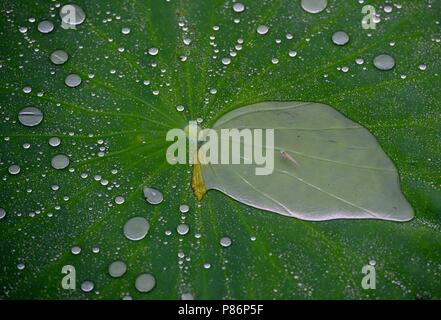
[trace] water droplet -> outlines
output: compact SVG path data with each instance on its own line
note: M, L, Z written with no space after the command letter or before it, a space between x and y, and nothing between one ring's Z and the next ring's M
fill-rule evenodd
M67 76L65 80L65 84L69 87L73 88L78 86L81 84L82 80L80 76L76 74L71 74Z
M271 64L278 64L279 62L280 61L276 58L272 58L271 62L273 63Z
M181 204L179 209L181 213L187 213L189 210L190 209L188 205L184 204L182 206Z
M94 288L94 283L90 281L84 281L81 285L81 289L82 291L88 293L86 292L91 292Z
M327 0L302 0L301 3L302 9L309 13L313 13L314 14L322 12L327 6Z
M49 145L53 147L56 147L60 145L61 143L61 139L57 137L51 137L49 140Z
M364 59L362 58L358 58L355 60L356 64L360 65L364 64Z
M211 264L210 263L206 263L202 266L206 269L210 269L211 268Z
M188 46L189 45L193 42L192 41L190 38L184 38L183 41L184 44Z
M227 237L223 237L222 239L221 237L220 243L222 247L229 247L232 243L232 242L231 238Z
M125 198L122 196L119 196L115 197L115 203L119 205L123 204L125 202Z
M183 105L178 105L177 107L176 105L176 110L179 112L185 111L183 110L185 109Z
M82 8L75 4L68 4L63 6L60 10L60 19L61 17L63 23L69 25L74 26L82 24L85 21L86 15Z
M288 53L290 57L296 57L297 56L297 52L295 51L289 51L289 53Z
M369 261L369 265L374 266L376 265L376 261L372 259Z
M182 235L186 235L189 231L189 226L186 224L180 224L179 226L178 224L177 230L178 234Z
M390 56L385 54L381 54L376 57L375 58L373 62L375 67L380 70L390 70L395 66L395 62L394 58Z
M81 253L81 248L79 246L75 246L71 248L71 252L72 254L77 255Z
M251 241L255 241L256 239L256 237L255 236L251 236L250 239Z
M1 208L0 209L0 220L4 218L5 218L6 214L6 213L5 209Z
M130 34L131 30L131 29L127 27L123 27L121 31L122 33L122 34L126 35Z
M129 219L124 226L123 231L126 238L130 240L136 241L141 240L147 235L149 228L149 223L145 218L141 217L134 217L130 219Z
M41 21L38 25L38 31L45 34L52 32L54 30L54 26L52 22L48 21Z
M65 51L61 50L57 50L53 52L50 57L51 62L56 65L61 65L67 62L68 58L69 58L67 53Z
M343 45L347 44L349 41L349 37L347 33L343 31L336 31L332 36L332 40L334 44L342 46Z
M9 166L8 170L11 175L16 175L20 173L21 169L18 165L14 164L14 165Z
M140 275L136 278L135 285L136 288L139 292L146 293L150 291L155 287L156 283L154 276L148 273L145 273Z
M386 5L384 8L384 12L387 13L391 13L393 11L393 7L389 5Z
M194 295L190 293L183 293L181 296L181 300L194 300Z
M241 3L234 3L233 8L234 12L239 13L243 12L245 10L245 6Z
M260 25L259 27L258 25L257 32L257 33L261 35L266 35L264 34L268 33L269 29L269 27L265 25Z
M148 53L152 56L156 56L158 54L159 50L158 48L154 47L148 49Z
M17 269L20 270L24 270L25 268L25 264L24 263L21 263L17 264Z
M425 71L427 68L428 67L424 64L420 64L419 67L419 68L421 71Z
M43 114L38 108L32 107L26 107L20 111L18 116L20 123L26 126L32 127L37 125L40 124L43 119Z
M108 268L108 271L111 277L117 278L122 276L126 273L127 269L127 268L126 264L122 261L115 261L111 263Z
M27 86L23 88L23 92L27 94L31 93L32 92L32 88L29 86Z
M54 169L58 169L59 170L64 169L69 165L70 161L68 157L66 155L62 154L57 154L59 155L54 156L51 161L51 164Z
M143 191L144 192L144 196L149 203L154 205L159 204L163 201L163 196L161 192L153 188L147 187L145 187Z
M100 252L100 247L98 246L93 246L92 248L92 252L96 254Z
M20 33L24 34L25 33L28 31L28 28L23 26L21 27L19 27L19 29Z
M223 58L222 59L222 64L227 65L229 65L231 63L231 59L227 57Z

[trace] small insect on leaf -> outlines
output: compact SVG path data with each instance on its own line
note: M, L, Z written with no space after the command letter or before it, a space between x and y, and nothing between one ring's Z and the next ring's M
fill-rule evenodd
M200 163L194 171L193 186L200 200L208 189L218 190L239 201L250 206L288 216L308 220L318 221L336 219L380 219L398 221L407 221L413 219L414 211L401 192L397 170L371 133L365 128L349 119L331 107L323 104L303 102L265 102L239 108L223 116L214 124L213 128L220 138L216 143L220 146L228 145L228 149L220 147L219 158L229 158L239 151L241 162ZM265 139L244 131L257 129L272 130L274 136L271 144L268 134ZM225 129L233 130L241 127L238 135L224 135ZM198 155L201 160L205 155L200 155L201 149L207 150L201 146ZM258 169L265 170L265 174L258 174Z

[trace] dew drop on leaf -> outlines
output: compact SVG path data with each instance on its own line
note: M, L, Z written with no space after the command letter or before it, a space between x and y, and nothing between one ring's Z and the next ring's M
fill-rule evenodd
M41 21L38 25L38 31L45 34L52 32L54 30L54 26L52 22L45 20L46 21Z
M115 197L115 203L119 205L123 204L125 202L125 198L122 196L119 196Z
M90 281L85 281L81 283L81 289L82 291L87 293L93 291L94 287L94 283Z
M179 209L181 213L187 213L189 210L190 209L188 205L184 204L182 205L180 205Z
M373 62L375 67L380 70L391 70L395 65L395 61L393 57L389 55L385 54L381 54L375 57Z
M156 56L158 54L159 50L158 48L154 47L150 48L148 50L149 55L154 56Z
M21 170L20 166L19 166L15 164L10 166L9 165L8 171L11 175L15 175L19 174Z
M302 8L306 11L306 12L316 14L314 13L319 13L326 9L327 5L327 0L302 0L301 3Z
M62 154L58 154L52 158L51 163L52 167L55 169L61 170L64 169L69 165L70 161L68 157L66 155Z
M332 35L332 39L333 43L337 45L342 46L348 43L349 41L349 37L347 33L343 31L337 31Z
M123 229L123 232L126 238L130 240L135 241L141 240L147 235L149 228L149 223L145 218L141 217L133 217L126 222Z
M223 237L222 239L221 237L220 243L222 247L227 247L231 246L232 242L231 238L227 237Z
M155 205L160 204L163 200L163 195L159 190L149 187L145 187L143 190L144 196L146 199L148 203Z
M58 147L61 143L61 139L58 137L51 137L48 142L50 146L54 147Z
M241 3L237 2L239 3L235 3L234 2L233 7L234 12L239 13L243 12L245 10L245 6Z
M269 27L265 25L261 25L257 27L257 33L260 35L264 35L268 33L269 29Z
M26 107L19 112L18 117L21 124L31 127L36 126L42 122L43 118L43 114L40 109L39 109L35 107Z
M114 278L118 278L123 276L126 272L127 271L127 267L125 263L122 261L114 261L109 265L108 269L109 275Z
M136 289L140 292L145 293L149 292L155 287L156 283L155 277L152 275L148 273L144 273L139 275L136 279L135 284Z
M69 87L73 88L78 86L81 84L82 80L80 76L76 74L71 74L67 76L65 80L65 84Z
M61 65L67 62L68 58L69 58L67 53L63 50L57 50L53 52L50 57L51 62L56 65Z
M81 248L78 246L74 246L71 248L71 252L73 255L77 255L81 253Z
M186 235L189 231L189 226L186 224L180 224L179 226L178 224L177 230L178 234L182 235Z

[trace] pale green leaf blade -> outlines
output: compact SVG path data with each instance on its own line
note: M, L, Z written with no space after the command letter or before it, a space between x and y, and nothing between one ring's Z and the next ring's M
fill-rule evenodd
M221 129L274 129L274 148L268 148L253 141L253 148L264 149L266 154L274 151L274 171L268 175L256 175L256 163L250 164L209 164L203 166L203 178L207 189L218 189L235 199L248 205L288 216L317 221L342 218L379 219L399 221L407 221L413 218L413 210L400 191L399 179L395 166L369 131L327 105L315 103L293 102L265 102L236 109L220 118L213 126L222 138ZM281 152L286 152L291 159L283 156Z

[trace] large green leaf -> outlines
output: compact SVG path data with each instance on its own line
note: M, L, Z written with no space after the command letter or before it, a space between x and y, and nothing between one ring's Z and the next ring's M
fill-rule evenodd
M383 11L384 1L370 1L382 18L375 31L361 28L363 4L353 1L329 1L327 10L314 15L303 11L299 1L244 1L247 9L242 13L234 13L231 1L136 0L77 1L87 14L86 21L75 30L61 28L58 3L51 1L3 1L1 5L0 56L1 169L1 206L7 214L0 222L0 297L5 298L106 298L119 299L128 294L137 299L180 298L182 293L192 293L197 299L230 298L441 298L441 160L440 25L440 1L401 1L390 14ZM184 128L190 119L203 118L202 126L209 127L224 114L239 107L262 101L313 101L330 105L371 132L398 168L403 192L415 211L415 219L405 223L365 220L303 221L248 207L216 191L210 191L200 204L196 201L190 187L191 167L183 165L170 166L166 161L166 132L172 128ZM123 227L127 220L136 216L147 217L151 229L143 241L130 241L124 237ZM36 106L45 114L42 123L32 128L22 126L17 119L18 112L27 106ZM377 290L364 290L361 285L362 269L370 260L376 260ZM157 286L149 293L138 293L135 288L135 279L142 271L154 274ZM61 289L62 268L72 264L77 270L77 291ZM394 70L380 71L373 66L373 58L384 53L394 56L396 63ZM147 186L163 191L164 201L156 207L145 202L142 190ZM129 268L124 276L113 280L106 270L113 260L124 260ZM65 170L53 170L50 160L57 154L69 155L71 165ZM65 50L70 56L67 64L54 66L48 58L57 49ZM333 45L331 35L338 30L347 31L351 41L343 46ZM63 81L71 72L80 75L84 82L77 88L68 88ZM37 31L37 23L45 18L56 24L53 33L42 34ZM78 285L85 280L94 281L95 289L90 293L81 292ZM188 235L180 236L175 230L182 220L191 227ZM231 50L238 52L227 67L220 62ZM51 147L47 141L55 135L63 140L59 147ZM219 242L224 235L234 241L229 248L222 248ZM256 34L256 28L263 24L269 26L269 32L263 36ZM18 164L22 171L17 175L9 175L8 167ZM184 215L179 212L180 204L188 204L191 210ZM156 56L147 54L150 47L160 48ZM73 246L82 247L79 255L70 253ZM123 205L114 203L117 195L125 198ZM241 37L244 42L240 51L234 48ZM364 65L355 64L355 58L364 58ZM185 112L176 111L176 105L185 105ZM182 43L186 36L193 41L189 46ZM92 253L92 246L100 246L100 253ZM127 26L132 31L125 36L121 31ZM294 59L287 54L290 50L298 52ZM32 86L32 93L24 93L25 86ZM295 36L291 41L284 36L289 32ZM27 33L20 33L19 27L28 27ZM337 69L348 66L347 73Z

